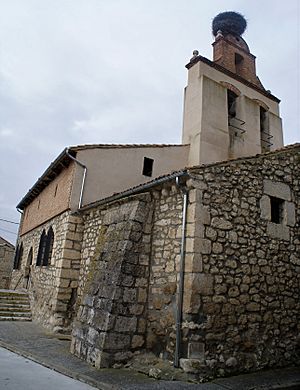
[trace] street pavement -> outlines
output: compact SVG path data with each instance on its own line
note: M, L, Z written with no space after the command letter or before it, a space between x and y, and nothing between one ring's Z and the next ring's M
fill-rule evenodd
M0 347L0 389L3 390L18 390L16 389L25 390L74 390L95 390L95 388L81 382L68 377L25 358Z
M125 369L96 369L85 362L77 358L69 353L70 342L67 338L49 333L43 328L31 322L10 322L1 321L0 326L0 346L25 357L44 366L82 382L78 388L72 387L72 390L79 389L85 390L87 384L102 390L169 390L263 390L275 389L280 390L300 390L300 368L294 367L271 370L225 378L221 378L205 384L193 384L176 381L158 381L131 370ZM0 387L6 390L44 390L44 384L39 387ZM9 379L13 376L16 369L12 363ZM63 388L59 384L59 390L68 388ZM5 377L0 371L1 378ZM28 370L30 376L32 370ZM0 370L2 362L0 360Z

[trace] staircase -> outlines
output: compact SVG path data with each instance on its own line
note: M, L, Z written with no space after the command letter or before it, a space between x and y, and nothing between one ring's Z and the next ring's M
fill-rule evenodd
M0 290L0 321L31 321L31 311L30 306L29 297L27 292L11 290Z

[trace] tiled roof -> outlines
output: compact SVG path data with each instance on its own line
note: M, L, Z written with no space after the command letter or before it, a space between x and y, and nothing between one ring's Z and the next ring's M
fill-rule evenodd
M116 201L134 194L137 194L143 192L148 189L157 187L166 182L173 180L177 177L183 176L187 176L197 170L202 169L213 166L221 166L225 164L229 164L238 163L243 161L247 161L252 159L263 158L273 154L276 155L285 152L289 150L300 148L300 143L295 143L276 150L265 153L252 156L244 157L207 164L205 164L187 167L169 174L163 175L145 183L132 187L103 199L93 202L81 208L81 211L85 211L97 206L105 204Z
M204 164L187 167L185 169L191 170L204 168L208 167L221 165L234 163L237 162L247 161L252 159L263 158L270 155L275 154L273 155L279 154L285 152L289 150L300 148L300 143L294 143L296 144L291 144L275 150L254 155L235 158L235 159L224 160L222 161Z
M60 154L49 166L40 177L28 191L26 195L22 199L16 207L22 210L29 204L61 171L63 169L68 166L71 160L67 153L67 151L75 156L77 152L81 150L94 149L109 149L140 148L148 148L153 147L157 148L178 147L188 146L187 145L175 144L88 144L82 145L72 146L64 149Z
M83 144L85 145L81 145L71 146L69 149L73 151L76 151L88 149L114 149L133 148L155 148L176 147L180 147L185 146L187 145L179 144Z
M118 148L127 147L150 147L187 146L185 145L157 145L159 144L151 145L138 145L134 146L134 144L118 145L114 144L110 145L103 144L95 145L82 145L66 148L50 165L41 177L37 181L20 202L17 207L22 209L28 205L48 184L54 177L58 175L61 170L69 164L70 160L66 153L67 149L70 152L74 152L85 149L101 147L107 148L114 147ZM97 204L108 202L118 197L118 198L128 196L128 192L139 192L148 186L151 187L159 184L163 181L168 181L179 175L179 176L190 171L207 167L228 164L258 158L263 158L271 154L276 154L284 152L288 150L300 148L300 143L295 143L276 150L265 153L252 156L242 157L235 159L228 160L212 163L186 167L178 171L158 177L146 183L132 187L126 190L99 201L97 201L84 207L83 209L92 207Z

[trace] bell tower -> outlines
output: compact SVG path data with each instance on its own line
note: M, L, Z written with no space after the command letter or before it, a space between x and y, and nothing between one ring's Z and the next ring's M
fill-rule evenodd
M213 61L199 55L198 51L194 51L191 60L186 66L188 70L188 84L185 89L184 104L183 133L183 143L190 144L189 164L194 165L219 161L262 153L279 148L283 146L282 127L281 120L279 116L279 99L266 90L256 74L255 56L251 53L246 41L241 37L247 26L245 18L237 12L225 12L217 15L214 19L212 25L212 30L215 40L213 44Z

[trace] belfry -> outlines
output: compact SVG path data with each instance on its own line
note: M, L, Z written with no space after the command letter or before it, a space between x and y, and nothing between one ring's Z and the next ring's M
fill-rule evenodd
M245 30L247 23L243 16L235 12L224 12L215 17L212 24L212 31L215 38L213 45L213 61L199 55L194 55L186 66L188 70L188 84L185 90L183 128L183 143L190 144L189 165L208 163L257 154L278 149L283 146L282 125L279 115L279 100L264 88L256 74L255 57L250 51L248 45L241 36Z

